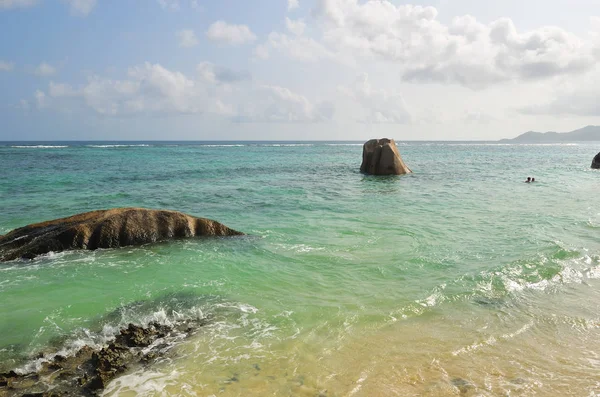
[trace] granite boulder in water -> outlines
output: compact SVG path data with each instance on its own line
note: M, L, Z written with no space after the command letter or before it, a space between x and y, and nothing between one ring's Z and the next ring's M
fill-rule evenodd
M374 175L402 175L412 172L403 161L398 151L394 139L381 138L383 139L373 139L366 142L363 146L363 158L360 170L363 173Z
M598 153L593 159L591 166L592 169L600 169L600 153Z
M21 258L32 258L46 253L77 249L95 250L101 248L114 248L139 245L177 238L185 238L197 236L231 236L243 234L213 220L194 217L180 212L139 208L119 208L115 209L93 211L65 218L29 225L12 231L0 238L0 262Z

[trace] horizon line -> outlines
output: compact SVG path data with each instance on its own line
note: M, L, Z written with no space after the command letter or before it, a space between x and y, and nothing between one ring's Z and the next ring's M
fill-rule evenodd
M134 140L130 139L125 139L121 140L115 139L109 139L99 140L95 139L91 140L86 139L82 140L75 140L71 139L63 140L58 139L50 140L36 140L29 139L25 140L0 140L0 143L9 142L366 142L369 140L344 140L340 139L324 140L295 140L291 139L275 140L240 140L230 139L218 140L214 139L204 140L182 139L151 139L147 140L139 139ZM504 138L499 140L452 140L454 139L442 140L437 139L429 140L400 140L392 138L388 138L398 142L498 142L508 138Z

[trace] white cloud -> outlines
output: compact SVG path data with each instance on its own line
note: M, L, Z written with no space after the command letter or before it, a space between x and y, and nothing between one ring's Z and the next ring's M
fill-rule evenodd
M78 16L86 16L90 14L96 4L96 0L63 0L69 4L70 8L71 14Z
M304 32L306 25L302 19L296 20L297 21L291 20L292 19L286 17L286 26L289 31L294 34L298 36L301 36Z
M284 123L310 123L327 121L332 119L334 111L334 106L329 102L322 102L315 105L305 97L286 88L278 86L263 85L258 87L251 92L251 99L240 105L235 120L241 122Z
M199 4L199 0L191 0L190 3L190 7L195 10L198 11L203 11L203 7Z
M518 109L522 114L531 115L544 115L563 116L567 115L589 117L600 117L600 101L598 101L598 87L591 86L559 92L555 97L546 103L531 105Z
M51 81L49 84L48 94L52 97L72 97L78 95L77 91L73 89L71 85L67 84L59 83L55 83Z
M36 90L35 94L34 92L34 97L36 101L37 107L40 109L44 108L47 106L46 97L45 93L39 90Z
M196 36L194 31L190 29L185 29L177 32L177 36L179 39L179 46L182 47L188 48L196 46L198 44L198 40Z
M203 7L200 3L200 0L157 0L157 2L164 10L173 11L180 11L182 8L187 6L192 9L196 11L203 11Z
M160 6L164 9L175 11L180 9L180 5L178 0L157 0Z
M572 76L579 75L593 68L600 55L598 47L558 27L545 27L527 32L519 32L510 19L500 19L487 25L481 23L471 16L456 17L449 25L437 20L437 10L432 7L405 5L396 5L387 0L318 0L312 14L320 21L321 33L318 45L340 57L344 55L369 61L378 59L395 64L405 81L451 83L479 89L500 82L512 80L526 81L561 76Z
M144 65L133 67L128 70L128 78L123 80L115 80L98 76L93 76L88 79L87 83L77 88L67 84L50 82L48 89L49 96L57 101L64 100L77 101L72 103L79 103L92 109L99 114L110 116L131 115L141 113L166 114L188 113L200 113L211 110L206 91L193 80L178 72L170 71L158 64L145 63Z
M0 10L4 9L17 8L24 8L33 6L37 4L39 0L0 0Z
M278 51L295 60L306 62L314 62L325 59L339 60L342 57L338 57L333 52L314 39L302 36L291 36L276 32L271 32L266 42L260 45L255 48L255 55L259 58L264 59L268 58L271 50Z
M207 36L210 40L226 44L237 45L248 43L256 40L256 36L247 25L237 25L229 24L223 21L217 21L211 25L206 33Z
M288 11L290 11L294 9L299 8L299 0L288 0Z
M14 68L14 63L5 61L0 61L0 72L8 72L13 70Z
M264 60L269 58L270 54L268 45L264 44L260 45L258 45L254 50L254 54L258 59L262 59Z
M482 111L476 110L471 110L466 112L462 121L469 124L488 124L491 122L496 120L494 117Z
M43 62L34 70L34 74L44 77L50 76L56 73L56 68L55 68L47 63Z
M92 11L96 4L97 0L61 0L65 3L68 4L70 8L71 14L78 16L86 16ZM0 0L0 11L3 9L19 8L23 8L32 7L37 5L41 3L41 0Z
M26 99L21 99L19 103L20 104L16 107L26 111L30 109L30 106L29 101L25 100Z
M49 82L47 93L38 90L35 94L38 108L52 107L61 108L71 106L82 106L90 108L97 113L106 116L131 116L139 114L194 114L211 113L240 122L275 122L288 123L317 122L329 120L333 114L333 105L327 102L314 104L304 96L283 87L258 84L253 86L248 73L237 72L206 62L197 65L197 77L189 77L180 72L169 70L158 64L147 63L128 69L127 79L115 80L93 75L85 84L76 88L68 84Z
M200 77L205 81L215 84L228 84L235 83L247 80L251 78L249 73L236 71L223 67L215 65L209 62L203 62L197 65L197 71Z
M533 79L559 75L578 74L583 71L589 70L594 65L595 61L590 48L586 48L585 44L582 40L558 27L546 27L530 32L519 34L511 20L507 19L502 19L491 23L489 35L492 43L501 47L498 51L496 57L496 67L507 74L513 74L524 79Z
M346 87L345 86L339 87L339 91L346 95L361 105L361 108L367 111L366 117L357 121L368 123L381 123L402 124L411 122L411 115L402 96L396 93L390 94L384 90L374 88L370 82L368 74L364 73L356 79L353 85Z

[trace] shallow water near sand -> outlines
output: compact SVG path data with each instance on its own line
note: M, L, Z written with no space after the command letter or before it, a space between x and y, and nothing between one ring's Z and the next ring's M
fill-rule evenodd
M403 158L415 173L400 177L371 177L360 174L361 143L182 143L1 143L0 148L0 235L25 224L96 209L127 206L173 209L214 219L249 235L243 237L173 241L133 248L50 254L31 261L0 263L0 370L35 367L31 356L39 352L67 352L85 344L101 345L126 323L172 322L182 318L208 317L212 320L194 336L173 346L170 354L151 368L136 370L114 380L103 393L108 396L160 395L219 396L293 395L298 396L517 396L600 396L600 220L600 171L588 168L600 144L527 145L415 142L398 144ZM521 183L528 175L537 178L534 184Z

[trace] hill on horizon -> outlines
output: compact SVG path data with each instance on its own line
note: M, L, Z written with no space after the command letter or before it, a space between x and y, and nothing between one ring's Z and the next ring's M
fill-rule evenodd
M555 143L570 142L593 141L600 141L600 126L590 125L573 131L561 133L552 131L543 133L541 132L529 131L511 139L503 139L498 142L527 143Z

